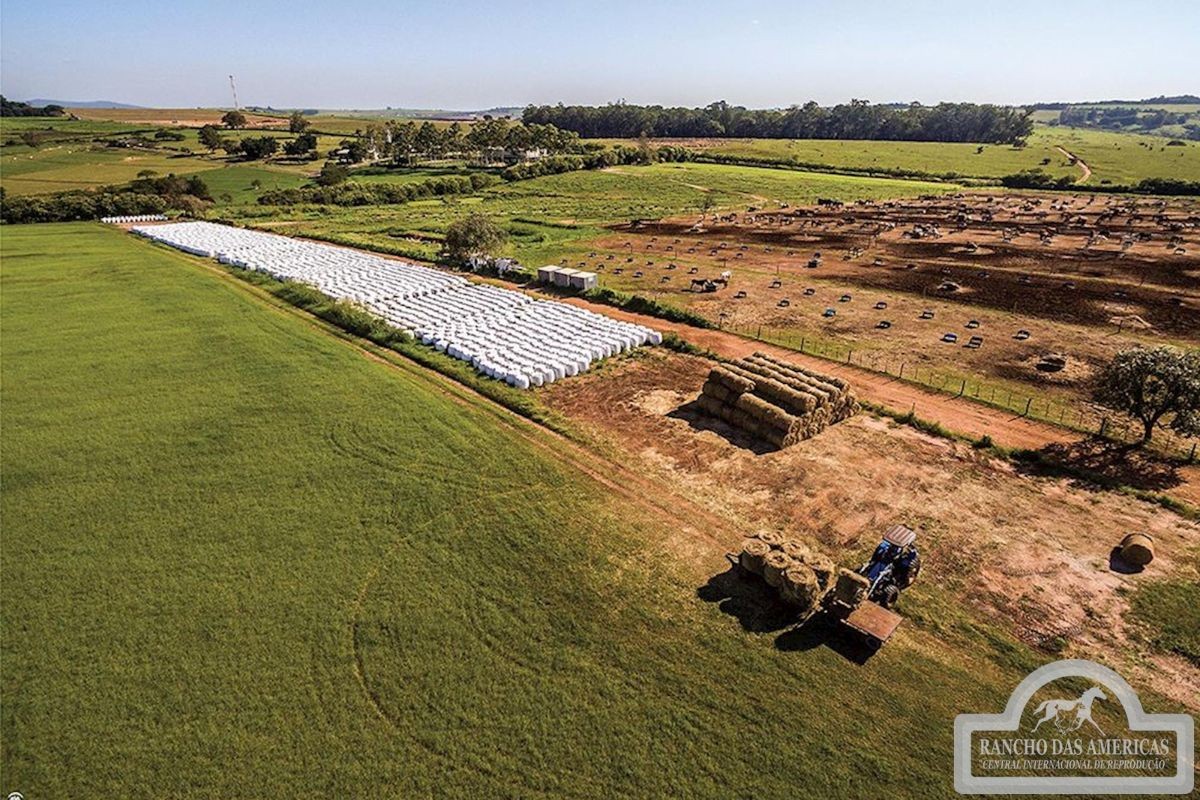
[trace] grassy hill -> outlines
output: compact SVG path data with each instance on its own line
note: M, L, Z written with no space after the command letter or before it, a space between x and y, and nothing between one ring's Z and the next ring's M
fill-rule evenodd
M1082 177L1082 172L1061 150L1069 151L1086 162L1094 172L1087 183L1135 184L1145 178L1175 178L1200 181L1200 143L1194 141L1171 147L1164 137L1039 125L1023 147L958 143L833 140L706 139L659 141L663 144L677 144L715 154L773 161L790 161L802 165L821 165L836 169L892 171L900 170L992 180L1024 170L1040 169L1055 177Z
M885 782L895 796L952 797L952 722L957 712L996 709L1035 659L1029 651L970 622L971 647L938 638L915 623L863 667L799 637L750 634L696 590L723 566L719 550L696 538L692 559L675 558L681 522L659 517L585 476L547 436L413 367L373 359L295 314L272 306L214 267L95 224L6 227L0 281L2 344L4 579L0 584L4 785L34 797L257 797L313 794L360 797L865 796ZM913 593L912 610L949 631L963 611L939 605L932 583Z

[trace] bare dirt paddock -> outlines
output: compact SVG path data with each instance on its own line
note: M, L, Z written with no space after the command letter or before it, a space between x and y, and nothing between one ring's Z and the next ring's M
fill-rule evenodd
M1183 659L1149 652L1126 621L1127 593L1144 581L1193 575L1200 527L1162 508L1123 495L1078 488L1063 480L1032 477L965 445L929 436L864 413L783 451L767 447L698 412L694 403L711 361L658 351L618 360L593 373L540 390L541 397L629 465L731 523L731 529L771 528L809 536L841 564L854 565L868 556L878 532L894 521L905 521L922 530L926 585L902 602L913 623L954 635L956 609L966 608L1012 630L1021 639L1048 652L1082 654L1120 665L1191 708L1199 707L1200 671ZM1154 534L1160 555L1144 574L1126 574L1110 568L1110 550L1123 534L1136 529Z
M848 349L883 369L933 369L1073 401L1083 400L1095 369L1120 349L1139 343L1200 344L1200 201L1091 195L977 194L794 208L765 208L714 217L678 219L624 226L595 242L595 254L582 262L601 273L604 285L681 305L740 332ZM730 271L729 285L704 293L691 281L715 277ZM1037 369L1039 362L1049 354L1066 355L1067 367L1056 373ZM979 347L965 346L976 335Z

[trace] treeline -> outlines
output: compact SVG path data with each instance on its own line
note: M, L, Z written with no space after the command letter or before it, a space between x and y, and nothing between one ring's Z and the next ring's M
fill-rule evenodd
M409 166L419 161L455 157L473 159L483 163L518 163L528 158L572 152L582 149L577 135L548 124L511 123L504 119L484 119L466 128L457 121L442 128L427 120L419 125L412 121L375 123L356 131L356 138L343 141L337 152L338 158L350 164L369 160L391 162L398 166Z
M590 149L583 153L549 157L513 165L501 171L501 177L509 182L574 171L598 169L620 165L645 165L661 161L686 161L692 158L691 151L680 147L666 146L657 148L617 146L612 148Z
M496 183L496 178L486 173L473 173L469 175L454 175L434 178L419 182L405 183L379 183L363 184L350 182L324 186L314 186L274 190L263 193L258 199L259 204L286 206L304 204L351 206L398 204L416 200L449 195L468 194Z
M0 95L0 117L51 117L64 116L66 112L63 106L52 104L40 107L34 106L24 102L9 100Z
M1049 102L1035 103L1026 107L1032 110L1062 110L1076 106L1103 105L1173 105L1185 105L1200 104L1200 96L1186 94L1171 96L1161 96L1136 100L1109 100L1074 102Z
M1056 178L1039 169L1032 169L1005 176L1000 180L1003 186L1010 188L1083 191L1092 192L1184 196L1200 196L1200 182L1166 178L1150 178L1144 179L1133 185L1077 185L1073 177L1065 176Z
M72 190L45 195L10 197L0 188L0 221L8 224L92 220L107 216L153 214L175 209L193 213L203 209L212 198L207 186L199 176L181 177L172 174L164 177L142 177L122 187L108 187L98 190Z
M1174 112L1163 109L1150 109L1122 106L1113 107L1070 107L1059 112L1058 124L1076 127L1092 127L1107 130L1119 131L1138 130L1150 131L1167 125L1181 125L1188 128L1187 137L1192 138L1200 138L1200 126L1194 124L1197 115L1187 112Z
M944 103L933 106L882 106L856 100L826 108L812 102L782 110L752 109L716 102L702 108L643 106L620 103L603 106L528 106L521 117L525 125L545 124L576 133L584 138L705 138L712 137L878 140L993 143L1020 144L1032 132L1033 123L1028 112L1014 107L967 103Z

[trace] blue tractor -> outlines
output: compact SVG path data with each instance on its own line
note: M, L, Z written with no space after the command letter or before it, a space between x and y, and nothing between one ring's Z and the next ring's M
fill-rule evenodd
M856 571L870 582L866 598L889 610L895 605L901 591L914 583L921 569L920 555L915 545L916 532L902 525L894 525L883 534L882 539L869 560Z

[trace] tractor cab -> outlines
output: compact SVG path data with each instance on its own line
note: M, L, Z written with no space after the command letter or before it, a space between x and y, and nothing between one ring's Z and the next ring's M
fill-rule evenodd
M901 591L915 582L921 567L920 555L915 545L916 532L902 525L894 525L883 534L882 539L869 560L856 571L869 581L868 598L886 608L893 607Z

